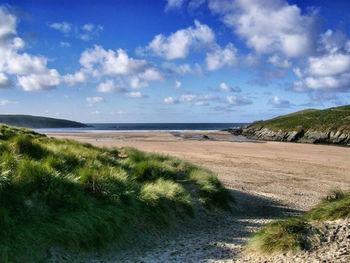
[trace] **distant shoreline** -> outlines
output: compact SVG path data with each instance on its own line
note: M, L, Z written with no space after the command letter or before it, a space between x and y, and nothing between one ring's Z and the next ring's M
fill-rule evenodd
M98 130L94 129L88 130L87 128L85 131L83 127L82 129L76 128L78 129L62 128L57 129L55 128L45 128L41 129L32 129L34 130L41 133L60 133L58 134L67 133L77 133L75 134L82 133L124 133L122 132L129 133L135 133L140 132L144 133L151 132L155 133L158 132L164 133L179 132L224 132L221 130L216 129L210 130L190 130L186 129L180 130Z
M221 131L226 131L231 129L235 127L239 127L247 123L87 123L88 127L78 128L46 128L34 129L39 132L50 133L91 133L102 132L100 133L113 132L132 132L136 131L143 132L169 132L204 131L208 132Z

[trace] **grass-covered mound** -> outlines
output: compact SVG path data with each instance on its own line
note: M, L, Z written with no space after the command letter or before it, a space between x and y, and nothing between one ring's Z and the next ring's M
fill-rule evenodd
M151 227L161 228L170 224L172 220L193 215L194 205L198 203L207 208L218 207L229 209L230 195L215 176L211 172L173 158L154 154L148 154L130 148L112 149L94 147L90 145L67 140L50 138L29 130L0 125L0 262L39 262L45 259L50 248L55 247L90 250L104 247L108 244L122 242L124 238L133 234L135 226L144 229Z
M277 117L269 120L263 121L256 121L249 126L254 127L264 127L269 129L273 131L277 131L281 130L286 131L295 131L300 129L324 132L327 131L341 131L344 133L350 133L350 104L345 106L335 107L322 110L313 109L309 109L297 112L290 114Z
M334 193L328 198L324 200L314 208L299 216L276 221L265 225L258 232L253 235L248 244L248 249L253 252L263 253L268 254L280 252L304 250L310 248L315 240L318 240L318 232L313 229L312 224L315 222L321 222L347 218L350 218L350 193L343 193L338 191Z

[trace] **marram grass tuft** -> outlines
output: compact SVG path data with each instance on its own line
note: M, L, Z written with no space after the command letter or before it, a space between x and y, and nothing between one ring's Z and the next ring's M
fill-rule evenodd
M276 221L265 225L258 232L253 235L248 243L247 249L252 252L269 254L283 252L304 250L312 247L312 243L318 240L317 231L314 231L311 222L317 222L328 221L347 218L350 218L350 193L344 193L340 191L334 191L329 197L325 199L317 206L303 214L297 217L293 217Z

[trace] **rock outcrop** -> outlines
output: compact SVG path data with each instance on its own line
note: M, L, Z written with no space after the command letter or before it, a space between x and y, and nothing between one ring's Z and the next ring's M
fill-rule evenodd
M322 132L324 131L305 130L301 127L297 127L294 131L289 131L279 130L277 131L271 130L263 126L255 126L250 125L231 129L227 130L234 135L241 135L251 139L271 141L279 141L292 142L329 144L350 145L350 133L345 133L340 130L336 131L330 131Z

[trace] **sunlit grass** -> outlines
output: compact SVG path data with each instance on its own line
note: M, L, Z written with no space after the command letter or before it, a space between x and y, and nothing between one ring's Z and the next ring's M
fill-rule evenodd
M130 148L111 149L94 147L90 145L67 140L49 138L29 130L0 125L0 262L36 262L45 261L50 248L59 246L63 248L93 250L106 247L108 244L121 242L134 233L134 226L144 225L145 230L152 226L160 229L171 224L173 220L194 215L194 207L197 202L207 208L219 207L228 209L231 198L213 173L177 159L155 154L149 154Z
M294 217L276 221L265 225L256 233L252 236L248 244L248 250L255 252L269 254L277 252L297 251L309 248L315 240L318 240L317 235L312 229L311 222L320 222L345 218L350 218L350 193L345 193L337 191L332 193L329 198L325 199L317 206L298 217Z

